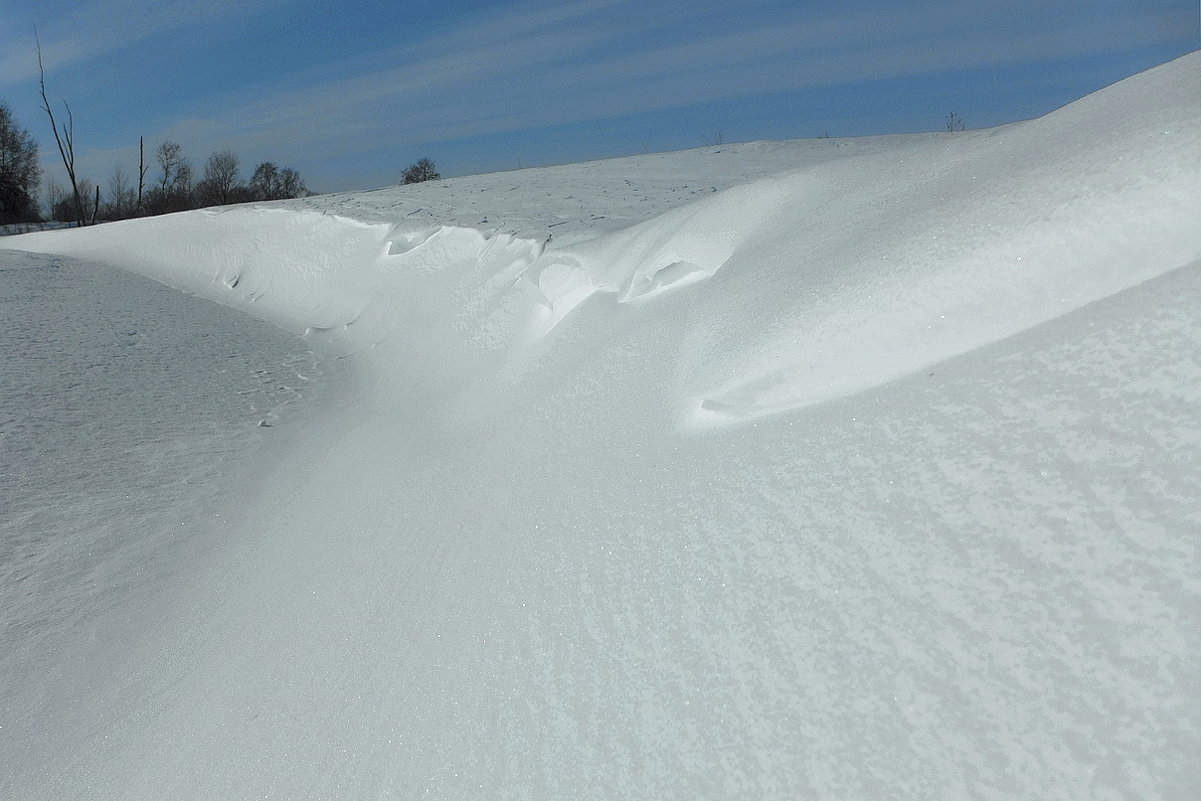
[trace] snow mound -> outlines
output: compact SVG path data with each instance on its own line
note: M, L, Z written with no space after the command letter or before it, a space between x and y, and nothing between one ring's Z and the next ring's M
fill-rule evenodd
M1201 258L1201 107L1195 92L1201 56L1194 54L1116 85L1042 118L987 131L906 140L898 146L789 171L714 193L634 225L559 248L545 248L551 232L519 235L465 225L418 225L396 208L400 223L365 222L309 209L237 208L15 238L14 246L106 259L207 297L251 306L265 316L346 342L351 349L374 346L391 334L409 345L407 359L447 344L468 359L543 337L597 292L636 306L686 289L694 323L680 345L680 408L685 422L709 424L748 419L855 393L1031 327ZM661 192L659 206L673 206L679 195Z
M368 223L313 210L249 206L182 213L59 232L15 237L9 241L18 248L105 261L143 273L172 287L250 312L349 353L374 347L393 332L412 345L410 354L437 352L435 345L451 346L465 356L502 347L507 341L493 323L505 317L503 295L510 294L519 275L541 252L545 242L475 228ZM450 332L464 329L471 318L471 333L457 337ZM447 365L444 352L436 364Z
M616 292L622 301L644 299L709 278L710 283L692 296L693 327L684 344L681 368L693 420L710 424L752 418L861 391L1021 331L1201 258L1201 107L1196 90L1201 57L1194 56L1143 74L1037 120L964 136L934 138L902 149L796 171L741 186L631 228L550 254L542 262L551 277L538 287L549 299L552 325L594 290Z

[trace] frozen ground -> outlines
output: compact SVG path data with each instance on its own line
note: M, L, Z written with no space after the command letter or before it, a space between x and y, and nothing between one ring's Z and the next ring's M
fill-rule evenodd
M957 136L737 145L16 237L7 246L109 261L272 320L344 355L345 374L222 498L207 502L222 515L207 545L143 591L154 604L107 609L91 630L64 618L53 649L13 633L23 663L0 684L0 795L22 798L428 798L1191 799L1200 783L1201 682L1199 678L1201 483L1201 56L1194 54L1095 94L1040 120ZM80 630L112 632L107 642L78 642Z

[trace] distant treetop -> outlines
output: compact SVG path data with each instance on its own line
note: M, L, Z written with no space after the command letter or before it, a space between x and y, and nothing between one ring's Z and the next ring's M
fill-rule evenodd
M434 180L439 180L441 176L437 171L433 162L427 158L422 158L407 167L403 174L403 184L412 184Z

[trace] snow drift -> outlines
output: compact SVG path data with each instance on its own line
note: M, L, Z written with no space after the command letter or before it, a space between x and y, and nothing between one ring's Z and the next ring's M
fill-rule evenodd
M1198 624L1195 535L1201 526L1201 56L1192 55L1139 75L1038 120L962 135L934 135L819 151L812 143L722 148L491 176L260 208L232 208L10 239L11 247L107 260L328 341L359 367L320 427L292 433L274 472L235 495L224 551L149 618L148 633L109 655L121 667L99 693L69 709L48 701L24 714L44 716L49 734L17 744L55 777L17 771L0 787L21 797L1182 798L1195 786L1199 715L1191 662ZM654 189L635 197L586 187L619 186L643 159L655 160ZM529 198L582 196L591 213L544 217ZM771 164L748 183L747 163Z
M436 328L428 304L448 283L455 287L438 314L480 341L512 343L516 329L541 336L597 290L616 294L619 302L643 301L724 272L719 287L697 299L705 323L680 370L695 413L704 419L753 417L859 391L1004 337L1201 258L1194 222L1201 217L1195 83L1183 78L1190 56L1171 70L1153 70L1037 120L960 137L937 137L871 155L789 171L727 190L616 232L542 254L549 232L532 238L460 226L367 223L318 212L270 208L205 211L21 241L18 246L106 258L218 301L256 304L264 316L317 331L351 332L355 345L374 345L386 330ZM524 289L536 306L504 297ZM711 323L736 319L734 331ZM431 283L413 276L443 273Z

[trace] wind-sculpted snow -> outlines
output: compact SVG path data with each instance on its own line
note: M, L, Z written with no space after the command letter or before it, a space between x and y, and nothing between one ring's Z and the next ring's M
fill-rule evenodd
M219 300L253 303L265 315L343 338L353 347L374 346L390 332L422 352L454 339L463 353L502 348L544 335L596 292L611 294L618 303L641 302L706 281L689 296L697 322L680 343L681 407L690 421L711 423L752 418L860 391L1036 325L1201 257L1201 148L1201 123L1194 83L1168 76L1161 67L1040 119L959 137L935 137L863 156L830 161L728 189L621 230L541 253L550 235L518 237L485 228L366 223L309 210L233 209L23 238L17 247L46 247L121 263L172 284Z
M358 221L316 211L257 207L235 207L58 232L55 236L34 235L11 238L14 247L108 261L145 274L174 287L244 310L331 344L346 353L374 347L391 334L404 352L427 363L421 354L440 353L427 367L468 370L472 355L502 347L520 326L508 321L507 304L520 299L513 288L520 274L540 253L545 242L471 228L438 226L421 228ZM445 347L469 362L454 368Z
M304 428L281 426L272 469L249 481L235 474L207 557L143 593L170 603L124 608L107 592L113 641L69 630L41 658L37 640L20 643L26 687L0 686L0 753L0 796L19 798L411 798L1184 799L1201 783L1192 755L1201 749L1195 658L1201 629L1196 534L1201 528L1201 227L1201 56L1194 53L1036 120L985 131L849 143L760 143L537 170L10 238L6 246L103 259L273 320L337 349L344 381Z
M955 139L930 141L852 161L829 163L741 186L617 233L550 254L541 261L551 322L556 322L593 290L617 292L622 301L648 297L722 273L693 297L694 325L682 343L681 373L698 421L715 422L751 418L860 391L1023 330L1201 258L1201 118L1195 80L1161 80L1153 71L1038 120Z

